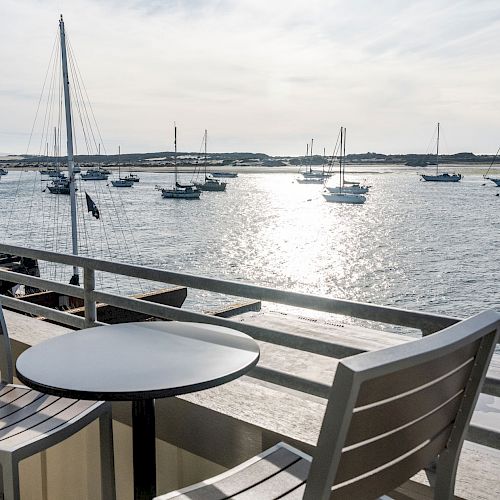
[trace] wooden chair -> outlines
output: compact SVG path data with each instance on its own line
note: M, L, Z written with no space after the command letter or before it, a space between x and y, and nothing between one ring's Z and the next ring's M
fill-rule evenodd
M3 500L20 500L18 463L23 459L57 444L77 432L99 417L101 446L102 500L115 500L115 494L111 403L79 400L49 396L21 385L13 384L13 367L10 342L3 312L0 303L0 367L1 373L0 396L0 464L2 468Z
M161 496L155 500L215 500L228 498L266 500L279 498L284 500L371 499L393 494L395 498L409 498L399 493L391 493L419 471L436 462L436 471L433 498L443 500L454 499L455 478L461 448L500 329L500 315L493 311L487 311L422 339L378 351L365 353L344 359L339 363L331 390L315 453L313 458L284 443L279 444L235 468L207 481Z

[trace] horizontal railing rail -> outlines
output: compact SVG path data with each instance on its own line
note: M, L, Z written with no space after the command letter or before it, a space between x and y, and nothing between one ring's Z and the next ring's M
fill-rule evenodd
M14 298L2 296L1 301L4 305L13 309L32 314L78 329L103 324L96 320L96 306L98 302L124 309L170 320L207 323L236 329L258 340L302 351L338 358L358 354L364 350L336 342L263 327L216 316L101 291L95 290L95 271L99 271L147 280L198 289L223 294L347 316L389 324L420 329L425 336L460 321L456 318L321 296L281 290L238 282L169 271L117 262L96 259L10 245L0 244L0 252L71 266L83 268L83 288L54 281L0 269L0 279L52 291L84 300L85 318ZM257 366L249 375L253 377L291 389L326 398L329 390L328 385L267 367ZM482 392L500 397L500 379L487 377ZM491 443L500 443L500 435L492 431ZM475 432L483 445L486 438L483 430Z
M461 319L451 317L359 302L288 291L254 285L235 281L223 280L184 273L172 272L153 268L60 253L4 244L0 244L0 252L73 266L148 280L172 284L229 295L242 297L313 310L344 315L372 321L413 328L421 330L425 334L432 333L455 323Z

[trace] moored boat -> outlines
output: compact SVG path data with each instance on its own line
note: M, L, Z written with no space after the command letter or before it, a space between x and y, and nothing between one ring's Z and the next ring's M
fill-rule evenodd
M108 175L98 169L92 168L93 169L88 169L85 173L81 173L81 178L86 181L93 180L106 180L108 179Z
M207 173L207 130L205 130L204 137L204 182L194 182L195 186L202 191L221 192L226 190L227 183L214 178L214 177Z
M327 202L349 204L365 204L366 198L363 194L354 192L354 188L362 189L358 186L352 184L345 186L344 176L345 172L345 160L346 138L346 129L341 126L340 133L340 144L339 167L339 186L328 188L322 194Z
M163 198L172 199L199 199L201 194L200 189L194 185L190 184L183 185L178 182L177 155L177 129L174 124L174 149L175 153L174 160L174 185L168 188L164 188L157 186L156 188L161 191Z
M446 172L439 173L439 150L440 128L440 123L438 123L437 126L436 156L436 174L421 174L421 178L425 181L434 182L458 182L462 179L462 175L459 173L454 173L450 174Z

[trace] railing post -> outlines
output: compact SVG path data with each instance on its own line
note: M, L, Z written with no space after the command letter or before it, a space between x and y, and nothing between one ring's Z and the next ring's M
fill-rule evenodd
M85 328L87 328L95 326L96 316L97 318L96 303L93 294L95 287L95 270L90 268L86 267L84 269L84 296L85 318Z

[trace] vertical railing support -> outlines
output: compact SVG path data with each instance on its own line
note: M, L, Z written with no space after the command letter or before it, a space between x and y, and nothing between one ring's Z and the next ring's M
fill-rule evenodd
M95 289L95 270L90 268L84 267L84 296L85 318L85 327L87 328L95 326L96 318L97 318L96 303L94 298L93 293Z

